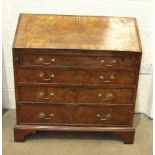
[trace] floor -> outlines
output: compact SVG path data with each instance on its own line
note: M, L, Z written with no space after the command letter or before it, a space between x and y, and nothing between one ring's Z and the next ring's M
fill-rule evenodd
M25 143L14 143L13 138L13 128L15 124L15 110L7 110L3 112L3 155L89 155L145 155L152 155L153 153L152 143L153 143L152 136L153 138L153 121L149 119L143 115L136 114L134 120L134 125L136 129L135 139L134 144L124 144L118 137L114 137L108 134L102 133L67 133L63 132L59 133L39 133L36 135L31 135L27 137Z

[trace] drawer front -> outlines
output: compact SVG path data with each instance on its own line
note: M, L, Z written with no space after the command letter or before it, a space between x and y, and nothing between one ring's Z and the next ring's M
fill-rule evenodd
M25 66L53 66L51 65L58 66L75 66L77 64L77 60L75 56L71 56L59 55L60 56L56 55L52 55L36 54L21 54L20 57L20 65Z
M128 88L111 88L112 89L106 88L98 89L94 89L90 88L92 89L79 89L77 93L77 103L96 103L113 104L131 104L133 103L134 89Z
M56 55L48 54L50 55L42 54L21 54L20 57L20 65L25 66L45 66L43 67L50 66L75 66L86 67L90 67L109 68L130 68L135 67L138 65L137 62L134 57L130 56L126 57L114 56L87 56L61 55Z
M20 107L19 118L21 124L27 123L28 124L38 124L59 125L82 125L89 126L93 125L102 126L123 126L128 125L131 123L132 117L132 108L130 107L105 107L87 106L89 107L83 106L78 106L80 107L72 106L36 106L32 105L26 106L25 105Z
M90 71L82 71L64 70L44 69L19 69L18 74L18 82L23 82L42 83L56 83L75 84L94 84L121 85L132 85L136 84L136 76L134 72L125 72L101 71L92 70Z
M41 87L19 87L19 100L22 101L37 102L54 103L73 103L75 102L76 94L73 89L65 88L57 88Z
M79 66L83 66L90 67L88 66L94 67L109 68L123 68L134 67L133 57L119 57L115 56L117 57L110 56L109 58L109 56L105 57L107 56L101 57L103 56L98 57L100 56L97 57L93 56L95 57L88 56L84 56L82 57L78 57L78 62Z
M36 102L55 103L94 103L113 104L131 104L133 103L134 89L130 88L105 88L100 89L86 88L60 88L40 87L21 87L20 85L19 90L19 101L30 102Z
M78 82L77 79L76 73L75 71L63 70L58 71L60 70L44 69L19 69L18 74L18 82L23 82L40 83L61 83L70 84L74 84Z
M95 71L81 71L77 74L78 78L78 83L81 84L97 84L102 85L100 84L107 85L135 85L136 83L136 76L134 72L124 72L126 71L122 72L108 71L97 71L93 70Z

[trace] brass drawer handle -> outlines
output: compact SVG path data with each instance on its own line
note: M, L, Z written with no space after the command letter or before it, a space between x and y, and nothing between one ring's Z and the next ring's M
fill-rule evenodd
M49 97L44 97L45 100L49 100L51 98Z
M44 97L45 100L48 100L55 95L53 92L51 93L50 94L48 97Z
M111 64L110 64L103 65L106 67L110 67L114 65Z
M116 76L112 75L110 77L111 80L115 79L115 77Z
M109 80L106 80L102 82L106 83L111 83L113 81Z
M43 92L39 92L38 95L39 98L41 98L45 96L45 93Z
M100 93L99 92L98 97L102 97L102 94Z
M101 114L97 114L96 116L99 120L104 121L105 121L112 118L112 114L108 113L105 117L101 116Z
M41 56L39 59L39 62L44 65L50 65L55 62L55 59L53 58L48 62L44 62L44 60Z
M114 98L103 98L104 101L111 100Z
M39 118L47 120L52 119L53 116L54 118L54 114L52 113L49 115L43 112L42 111L39 115Z
M105 60L103 58L101 61L101 64L104 64L105 62Z
M112 80L105 80L104 79L104 76L100 75L102 76L99 76L99 78L100 80L104 80L104 81L102 82L107 83L111 83L113 81L110 81L115 79L115 77L114 75L111 75L110 78Z
M55 95L53 92L48 95L50 96L46 97L44 92L39 92L39 94L38 94L40 98L42 98L46 100L48 100Z
M100 61L102 65L103 63L105 67L109 67L113 66L113 64L116 64L116 60L114 60L116 59L112 60L112 64L106 64L105 65L105 60L103 59Z
M53 74L50 75L50 78L44 78L44 74L43 73L39 73L41 74L39 75L42 80L45 81L52 81L50 80L54 79L55 75Z
M101 98L106 101L107 100L112 100L114 97L112 93L108 93L104 96L106 96L106 98ZM103 97L102 93L98 93L98 97Z
M102 76L99 76L99 79L102 80L104 79L104 76L100 75Z

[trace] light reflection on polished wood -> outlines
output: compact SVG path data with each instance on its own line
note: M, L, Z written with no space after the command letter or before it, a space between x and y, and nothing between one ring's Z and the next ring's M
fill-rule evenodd
M141 47L137 33L138 33L136 27L136 22L135 18L106 17L92 16L73 16L51 15L24 14L21 14L20 17L20 23L19 23L14 44L14 48L49 48L80 49L93 49L104 50L133 51L137 52L141 51Z

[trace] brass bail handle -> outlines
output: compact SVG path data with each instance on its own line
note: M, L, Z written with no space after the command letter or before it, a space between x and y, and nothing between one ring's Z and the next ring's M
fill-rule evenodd
M41 112L40 111L39 118L47 120L52 119L54 116L54 114L52 113L48 115L47 113Z
M108 78L110 78L110 80L103 80L105 79L103 75L100 75L99 78L101 81L102 79L104 83L111 83L113 79L114 81L115 77L116 76L112 75Z
M45 96L45 92L39 92L38 96L43 99L48 100L52 97L54 97L55 93L53 92L50 93L49 96Z
M40 63L44 65L50 65L56 61L53 57L49 62L45 62L43 57L40 57L39 60Z
M52 93L54 92L50 93L48 97L44 97L45 100L48 100L56 94Z
M112 64L105 64L105 60L103 59L100 61L102 65L103 63L105 67L112 67L115 63L116 65L116 60L114 60L116 59L112 60Z
M107 97L104 98L102 93L97 93L99 94L97 95L100 99L102 96L102 100L107 101L108 100L112 100L114 97L115 96L111 93L109 93L105 95Z
M55 75L53 74L51 74L49 78L45 78L45 77L44 73L40 73L39 75L42 80L45 81L52 81L50 80L54 79Z
M99 120L104 121L105 121L112 118L112 114L109 113L104 116L100 115L102 114L97 114L96 116Z

